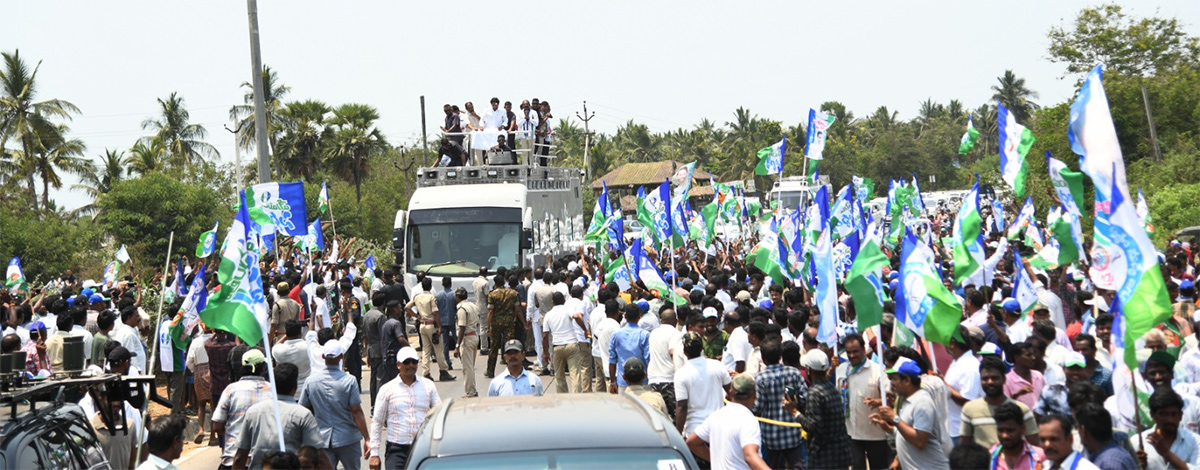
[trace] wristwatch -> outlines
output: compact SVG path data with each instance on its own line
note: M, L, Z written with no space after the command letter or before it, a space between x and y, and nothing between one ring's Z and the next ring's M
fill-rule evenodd
M893 419L892 421L894 425L898 425L900 422L901 421L899 416L897 414Z

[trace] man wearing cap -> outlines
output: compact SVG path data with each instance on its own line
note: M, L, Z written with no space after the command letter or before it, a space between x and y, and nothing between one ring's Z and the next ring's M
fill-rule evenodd
M237 445L233 468L237 470L249 469L262 469L265 458L280 449L279 434L275 417L278 416L282 425L283 448L288 452L297 452L303 445L325 449L328 440L323 439L316 419L310 410L297 404L294 395L297 389L297 372L295 364L282 363L275 366L275 384L278 390L277 403L269 399L253 404L246 411ZM326 459L322 458L322 468L333 468ZM358 463L357 456L354 462Z
M503 351L502 358L507 367L489 383L487 396L541 395L544 391L541 379L536 375L525 370L523 366L524 354L524 347L522 343L514 339L506 342L502 347Z
M403 468L407 461L418 430L430 410L440 404L440 397L433 381L427 378L416 376L419 360L415 349L406 346L397 353L395 358L399 375L381 387L373 413L369 431L369 469L379 470L382 462L388 470Z
M467 301L468 295L466 289L461 287L454 292L457 312L455 318L458 331L456 336L458 343L453 356L462 358L464 378L464 390L466 398L478 396L476 384L475 364L479 353L479 337L478 333L479 313L476 302Z
M454 379L446 370L443 360L444 345L440 340L442 326L438 314L435 295L431 293L432 285L432 279L426 277L421 284L424 290L417 294L413 298L405 307L407 315L418 318L420 325L422 375L432 380L430 362L436 362L439 373L439 381L450 381Z
M1018 406L1023 416L1026 440L1035 445L1041 444L1037 438L1037 424L1033 413L1028 406L1005 395L1006 367L1002 359L994 355L987 355L980 362L979 370L984 397L971 401L964 405L961 417L961 436L963 440L973 439L979 445L989 448L998 442L998 438L994 416L996 408L1005 403L1012 403Z
M661 394L640 384L646 379L646 368L639 358L634 357L626 361L623 367L623 377L630 385L626 388L625 393L645 403L658 411L664 416L669 416L667 410L667 406Z
M871 415L872 420L890 431L893 427L897 431L896 442L897 462L900 468L926 470L949 470L949 462L942 446L942 437L943 427L937 419L940 413L935 407L934 400L930 393L922 388L922 369L915 362L905 357L899 357L887 372L891 387L891 391L904 399L897 413L888 405L880 406L875 414Z
M268 372L266 365L266 357L260 349L252 349L243 354L241 361L243 373L239 381L228 385L221 394L211 420L213 429L219 436L223 436L220 470L227 470L232 468L242 433L247 412L254 404L265 401L270 401L273 397L271 385L265 378Z
M830 365L828 355L822 350L810 350L801 357L801 364L807 372L811 384L804 402L804 413L799 412L800 401L784 396L784 407L792 415L793 421L802 424L808 435L808 467L821 469L846 468L850 466L850 439L846 430L844 408L840 392L828 376Z
M713 469L770 469L760 456L761 436L759 425L750 409L754 406L756 395L756 387L753 379L743 374L733 378L730 391L731 399L728 405L712 413L687 438L688 447L697 458L710 462Z
M702 336L694 332L688 332L683 339L683 351L688 360L685 366L677 371L675 377L676 409L675 420L677 431L688 435L703 423L705 419L722 406L723 400L730 387L730 375L719 361L702 357L703 341Z
M273 339L283 332L286 325L289 320L299 320L301 307L299 303L285 295L290 289L289 282L283 281L278 283L277 289L281 294L272 307L271 318L271 325L272 329L269 338Z
M346 349L340 341L327 341L321 348L321 355L324 361L324 368L313 372L307 381L301 385L298 403L312 411L323 439L319 448L324 448L334 469L340 461L346 470L359 470L362 454L369 450L363 445L369 438L366 420L361 404L360 389L353 376L341 370L340 364Z

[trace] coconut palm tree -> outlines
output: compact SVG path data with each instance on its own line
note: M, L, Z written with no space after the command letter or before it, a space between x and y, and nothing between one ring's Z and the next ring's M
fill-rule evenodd
M134 143L127 156L123 159L123 163L127 168L128 174L144 175L160 169L164 166L166 151L165 147L160 139L156 137L148 139L140 139Z
M94 217L99 214L97 200L112 189L114 185L123 179L126 173L124 153L118 150L106 149L101 159L101 163L98 167L94 163L90 163L91 171L82 174L81 182L72 186L71 189L82 191L92 198L93 202L74 210L73 215L79 216L90 215Z
M1033 99L1038 98L1038 93L1028 88L1024 78L1019 78L1010 70L1006 70L1003 76L997 77L998 85L994 85L990 88L994 93L992 97L992 101L998 101L1014 113L1014 117L1021 123L1028 125L1032 112L1041 108Z
M361 204L361 182L370 172L370 158L373 154L388 149L386 137L374 126L379 117L378 110L368 105L351 103L343 105L333 110L332 126L333 130L332 137L326 149L325 160L327 167L340 177L355 184L357 201Z
M35 181L36 168L35 162L36 146L39 141L53 139L58 130L51 120L55 118L70 119L72 114L79 114L79 109L71 103L60 99L37 100L38 84L36 80L41 61L31 70L21 58L18 51L2 54L4 65L0 72L0 143L0 149L4 148L9 138L19 142L21 150L19 154L14 152L16 171L15 177L24 178L29 190L30 205L34 210L38 209Z
M280 83L276 72L269 67L264 65L262 74L264 97L268 130L268 139L271 149L275 148L279 137L284 129L276 125L277 114L284 108L284 101L290 91L290 87ZM254 120L255 105L253 85L249 81L241 83L241 87L245 89L244 98L244 104L232 106L229 112L230 120L239 125L239 143L247 150L251 149L256 143L256 132Z
M142 129L153 130L155 134L144 139L157 138L165 148L169 163L182 166L186 169L195 161L218 158L219 154L214 146L202 140L208 135L203 125L190 123L190 115L185 106L183 97L173 92L165 99L157 99L161 113L160 118L143 120Z
M310 180L317 170L320 159L321 148L332 135L333 131L326 117L333 110L321 101L308 100L306 101L289 103L279 111L277 125L282 130L277 142L273 144L273 155L275 167L288 174L299 176Z
M49 193L50 186L58 190L63 186L62 177L62 172L79 175L84 175L94 171L90 161L82 157L86 147L80 139L69 139L65 137L69 132L69 128L61 123L52 137L37 140L37 151L34 155L34 168L42 183L42 207L50 208Z

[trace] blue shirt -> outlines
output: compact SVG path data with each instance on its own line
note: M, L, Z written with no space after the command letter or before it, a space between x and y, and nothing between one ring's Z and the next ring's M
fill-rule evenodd
M523 370L519 376L513 377L506 368L489 383L487 396L491 397L502 396L527 395L543 395L543 386L539 377Z
M622 373L624 362L630 358L637 357L642 359L644 365L650 363L649 339L650 333L640 327L635 323L631 323L613 333L610 340L609 353L609 363L617 365L617 380L618 386L624 387L628 385L625 380Z
M353 376L342 371L338 365L327 365L322 369L313 371L300 390L299 404L311 409L316 419L322 440L328 449L361 443L362 436L355 423L349 408L361 404L360 389Z
M435 300L439 313L440 320L443 326L443 330L454 331L456 323L456 306L457 302L453 291L446 289L435 294Z

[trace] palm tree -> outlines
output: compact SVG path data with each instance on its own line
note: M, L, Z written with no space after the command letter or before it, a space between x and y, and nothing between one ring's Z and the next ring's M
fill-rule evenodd
M21 58L18 51L2 54L4 66L0 73L0 84L3 88L0 92L0 149L4 149L9 138L19 141L21 149L16 165L18 170L15 176L24 178L29 189L30 204L35 211L38 209L35 181L35 149L38 141L53 137L59 130L50 120L54 118L70 119L72 113L79 113L79 109L71 103L63 100L55 99L37 101L37 72L40 67L41 62L31 70Z
M1000 102L1012 112L1017 120L1028 125L1032 112L1041 108L1033 99L1038 98L1038 93L1028 88L1024 78L1019 78L1010 70L1006 70L1004 75L997 78L998 84L991 87L993 93L992 100Z
M956 124L961 124L967 115L964 107L960 101L956 99L951 99L945 108L945 115Z
M206 128L199 124L191 124L190 115L185 106L183 97L176 92L172 92L166 99L157 99L162 113L158 119L146 119L142 124L143 129L153 130L155 135L143 139L150 139L157 138L166 150L170 164L181 164L185 169L194 161L220 157L215 147L203 141L207 134Z
M300 102L291 102L279 111L277 124L282 131L276 143L272 144L275 167L288 174L299 176L309 180L317 172L321 148L332 134L332 129L325 116L331 112L331 108L323 102L309 100Z
M614 138L614 142L623 154L628 162L651 162L661 160L661 137L650 132L647 126L643 124L638 124L630 119L625 125L618 128Z
M263 87L270 149L275 149L282 128L275 126L277 115L284 106L284 100L290 91L290 87L280 83L277 74L268 66L264 65L262 75ZM254 120L255 103L253 86L249 81L241 83L241 87L245 89L244 98L244 105L233 105L229 112L230 120L238 124L240 130L239 135L239 142L247 151L256 144L256 132Z
M334 115L331 121L333 128L332 138L327 148L325 161L336 175L355 184L357 201L361 204L361 183L370 171L370 158L372 154L388 149L388 144L384 135L374 126L379 117L378 111L369 105L352 103L343 105L333 110Z
M112 189L114 185L124 178L125 173L123 152L117 150L105 149L105 153L101 158L101 166L97 167L90 163L91 171L82 174L81 182L73 185L71 189L85 192L94 201L75 210L73 215L90 215L94 216L98 215L98 209L97 200Z
M136 141L130 150L129 155L124 158L122 162L128 169L128 173L142 175L161 169L163 167L166 151L165 147L160 139L154 137L147 139L140 139Z
M50 186L56 189L62 188L62 172L80 175L91 173L93 169L91 163L82 157L86 146L81 140L64 138L69 132L69 127L60 124L57 128L57 132L48 139L39 139L36 152L34 156L35 170L42 182L42 206L50 208L49 193Z

